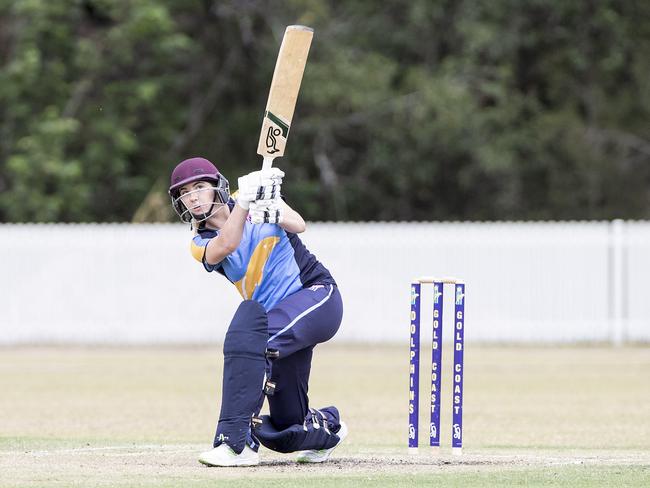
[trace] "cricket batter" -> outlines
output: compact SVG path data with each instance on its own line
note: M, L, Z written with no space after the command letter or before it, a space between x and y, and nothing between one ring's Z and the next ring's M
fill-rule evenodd
M258 444L278 452L286 453L299 451L297 462L324 462L347 435L347 428L335 406L318 409L309 408L308 383L314 346L332 338L340 326L342 315L342 299L331 273L306 248L297 235L305 230L304 219L280 198L283 172L276 168L253 172L238 179L238 192L231 197L228 181L208 159L196 157L180 162L172 172L169 191L173 206L183 222L192 224L195 232L191 245L192 256L208 271L220 273L235 285L243 298L228 328L223 344L224 364L221 409L212 450L200 454L199 461L209 466L251 466L259 464ZM259 416L265 395L268 399L270 415Z

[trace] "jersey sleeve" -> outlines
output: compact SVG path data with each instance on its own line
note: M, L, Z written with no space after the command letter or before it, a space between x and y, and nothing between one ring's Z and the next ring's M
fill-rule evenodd
M211 272L219 267L219 263L213 265L206 262L205 255L206 250L207 246L211 239L211 238L202 237L201 235L197 235L192 239L191 246L191 254L198 262L202 263L206 271Z

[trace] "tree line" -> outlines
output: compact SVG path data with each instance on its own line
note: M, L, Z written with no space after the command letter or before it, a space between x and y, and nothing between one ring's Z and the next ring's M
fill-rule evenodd
M236 177L261 167L255 149L277 52L286 24L313 26L315 34L285 156L276 163L287 173L283 189L287 200L309 220L475 220L648 218L650 211L650 2L627 0L436 0L345 0L239 1L195 0L0 0L0 222L167 221L173 219L166 191L170 169L185 157L202 155L212 160L236 187Z

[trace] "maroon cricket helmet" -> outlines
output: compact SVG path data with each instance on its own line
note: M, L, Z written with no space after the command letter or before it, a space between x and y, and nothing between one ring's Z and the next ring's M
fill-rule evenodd
M183 185L201 180L205 180L219 182L221 175L215 166L207 159L199 157L195 157L184 160L175 167L171 175L169 194L172 195L178 191Z
M184 160L175 167L171 175L170 186L168 192L172 200L172 205L183 221L187 221L191 220L191 216L180 200L180 188L187 184L199 181L207 181L213 183L213 187L215 191L215 199L214 203L227 203L230 197L228 181L209 160L201 157L195 157Z

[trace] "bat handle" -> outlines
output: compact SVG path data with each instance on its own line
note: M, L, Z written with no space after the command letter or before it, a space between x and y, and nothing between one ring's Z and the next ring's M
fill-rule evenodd
M270 169L272 166L274 158L270 157L264 157L263 160L262 168L263 170Z

